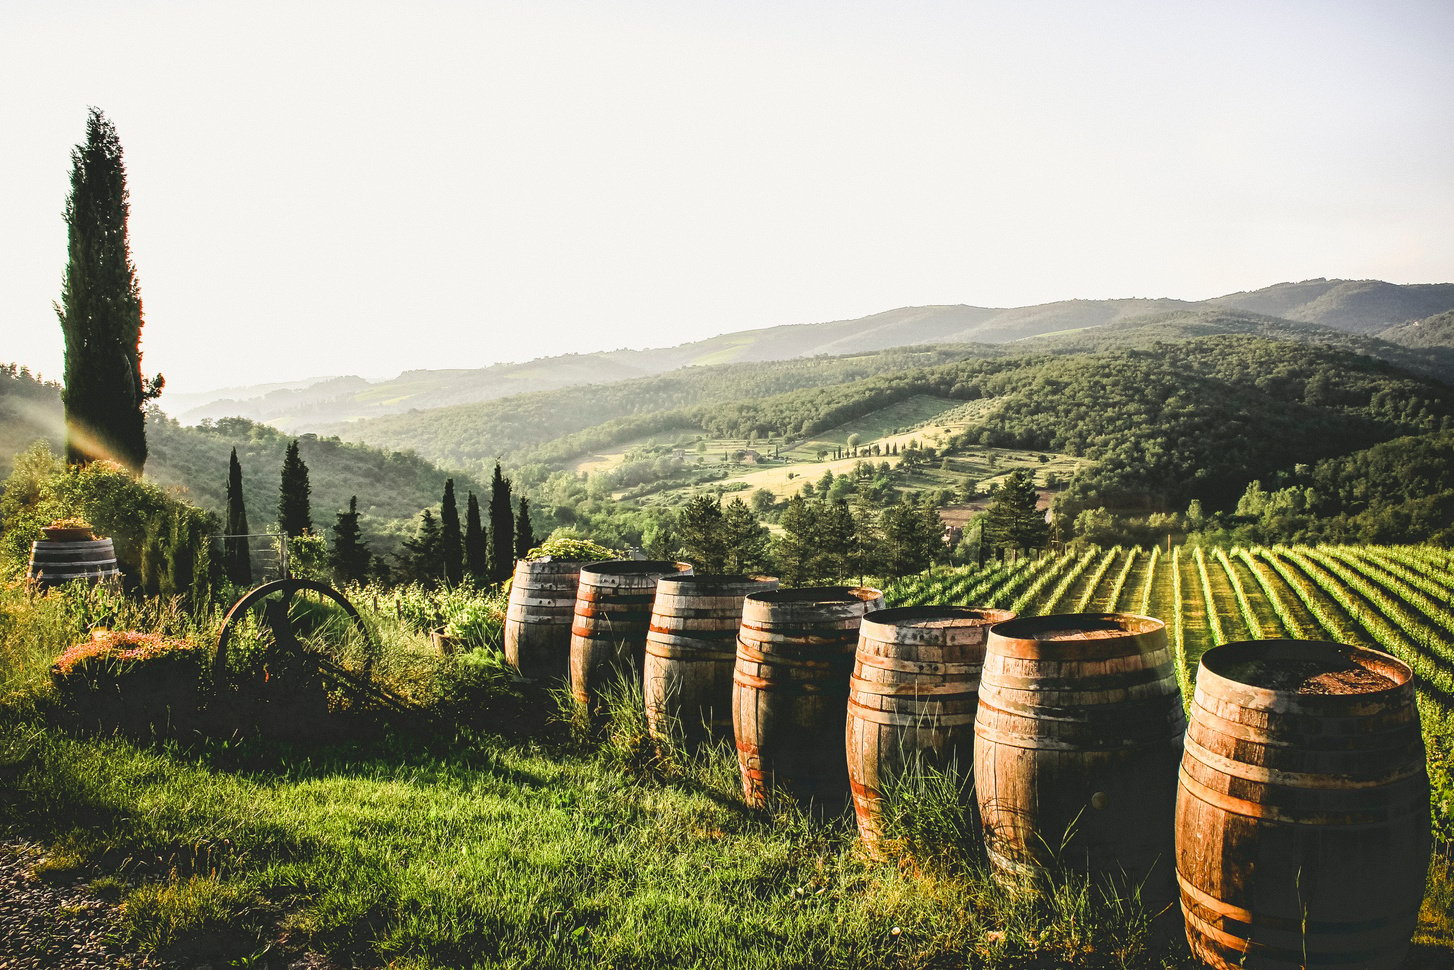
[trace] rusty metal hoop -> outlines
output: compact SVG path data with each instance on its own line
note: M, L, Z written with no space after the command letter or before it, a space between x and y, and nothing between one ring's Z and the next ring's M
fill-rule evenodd
M282 616L287 617L287 608L298 592L313 592L331 600L340 607L366 641L372 644L368 629L355 608L341 593L329 586L310 580L289 578L266 583L248 592L229 609L219 634L218 646L213 667L214 683L221 684L226 678L227 650L234 628L244 617L274 596L279 597ZM371 673L372 657L371 652L363 670L363 678L367 679ZM292 635L291 624L287 633Z

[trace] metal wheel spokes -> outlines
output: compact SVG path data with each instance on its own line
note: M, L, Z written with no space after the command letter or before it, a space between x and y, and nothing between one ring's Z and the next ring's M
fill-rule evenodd
M316 597L319 602L330 601L341 609L370 650L366 650L361 678L366 680L370 677L373 658L372 642L367 629L357 611L343 595L325 584L303 579L285 579L267 583L248 592L231 607L223 622L214 663L214 682L220 684L227 681L229 647L240 630L250 625L271 635L272 643L270 650L286 655L316 654L331 667L337 665L308 643L308 632L299 628L300 616L295 601L299 593Z

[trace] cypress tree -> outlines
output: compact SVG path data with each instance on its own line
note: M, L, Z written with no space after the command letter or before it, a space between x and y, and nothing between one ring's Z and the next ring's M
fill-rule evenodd
M279 506L279 523L284 533L290 537L296 537L312 530L309 503L310 486L307 467L299 455L298 440L294 439L287 447L282 467Z
M441 504L441 546L442 564L445 581L450 586L458 585L463 575L462 540L460 522L452 478L447 478L445 484Z
M361 583L366 580L371 558L367 545L362 539L355 496L351 496L348 512L338 512L333 529L334 540L330 558L330 563L336 583L356 582Z
M128 241L129 194L126 185L122 149L114 125L93 107L88 118L85 143L72 149L71 190L63 213L68 229L68 258L60 301L55 306L65 340L64 391L67 460L76 464L109 457L140 475L146 458L144 404L161 393L164 381L160 374L148 382L141 374L142 305Z
M249 539L247 537L249 530L243 495L242 472L235 448L233 447L230 458L227 491L227 514L223 561L224 573L230 581L239 586L249 586L252 580Z
M490 552L488 574L491 582L501 582L510 577L514 566L513 517L511 505L511 481L503 477L500 466L497 461L491 485L491 497L489 506L490 532L489 548Z
M478 583L488 582L488 554L485 530L482 525L479 503L475 494L471 491L468 495L466 523L464 539L464 562L466 571Z
M521 496L518 505L518 511L515 521L515 550L517 559L525 558L529 551L535 547L536 540L529 514L529 503L527 497Z

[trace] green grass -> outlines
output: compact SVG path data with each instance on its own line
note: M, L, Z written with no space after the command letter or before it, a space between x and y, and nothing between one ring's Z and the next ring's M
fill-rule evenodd
M882 863L864 857L849 819L816 820L791 810L761 815L743 807L732 748L657 753L646 741L638 693L622 691L604 735L586 738L559 724L532 733L479 716L480 725L422 733L358 723L354 729L304 743L245 737L158 740L79 734L50 706L43 669L60 646L84 636L96 613L55 594L34 600L10 586L0 590L0 669L7 671L0 713L0 767L14 796L0 802L0 823L101 867L122 897L130 940L177 960L241 963L273 948L320 950L338 962L401 967L908 967L1173 966L1174 944L1137 936L1076 895L1012 901L990 885L982 869ZM215 637L215 621L190 621L144 605L124 619ZM410 638L394 638L392 649L411 650ZM532 705L548 709L552 698L535 694Z

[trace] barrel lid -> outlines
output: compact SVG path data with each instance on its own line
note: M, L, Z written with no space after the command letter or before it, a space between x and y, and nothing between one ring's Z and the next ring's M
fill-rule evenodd
M691 593L706 594L716 591L731 593L741 592L745 587L754 591L775 589L780 580L776 577L761 575L735 574L676 574L661 577L658 588L687 587Z
M582 572L600 575L637 575L691 573L693 567L689 563L666 560L607 560L590 563L582 567Z
M1044 642L1104 639L1145 634L1165 630L1164 622L1153 617L1124 613L1075 613L1020 617L996 624L992 632L1000 638Z
M1198 689L1218 692L1231 686L1268 702L1295 697L1300 703L1315 697L1364 697L1397 690L1412 681L1413 673L1405 663L1390 655L1373 649L1327 641L1272 639L1232 642L1211 648L1201 656L1198 677Z
M836 586L821 586L766 590L748 595L747 599L766 604L821 604L825 605L867 603L883 597L881 591L870 587Z
M863 618L864 623L872 623L898 627L936 627L950 625L979 624L999 624L1016 618L1012 611L987 608L946 605L926 605L881 609L866 613Z

